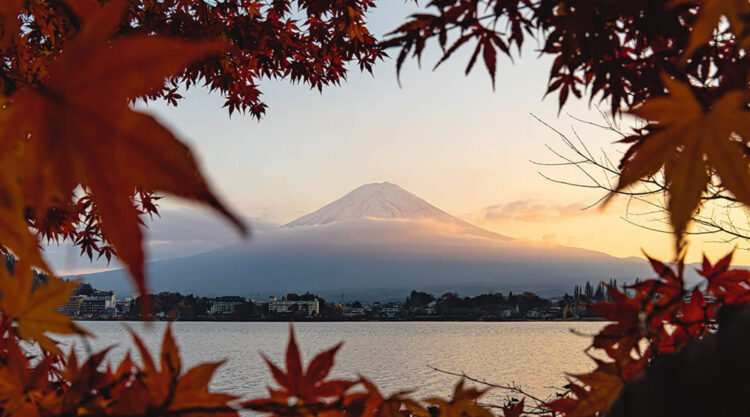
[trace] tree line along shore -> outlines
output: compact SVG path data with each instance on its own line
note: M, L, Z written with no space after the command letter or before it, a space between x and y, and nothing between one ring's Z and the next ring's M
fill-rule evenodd
M318 295L310 293L299 294L289 293L280 297L271 296L267 299L261 299L237 296L207 297L181 294L177 292L165 292L118 300L114 292L97 290L89 284L81 284L60 311L78 320L125 320L130 321L153 320L200 321L373 321L389 320L438 321L442 320L469 321L538 320L591 320L597 317L586 307L593 302L611 301L605 286L601 283L595 286L588 282L583 286L574 287L572 293L552 298L543 298L531 292L509 293L505 294L498 292L463 297L454 292L447 292L439 296L414 289L403 301L345 302L331 302ZM151 306L150 312L143 308L144 302ZM610 281L610 286L617 286L616 282Z

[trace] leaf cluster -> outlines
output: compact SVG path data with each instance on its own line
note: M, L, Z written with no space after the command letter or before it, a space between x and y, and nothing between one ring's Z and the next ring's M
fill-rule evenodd
M567 417L597 416L607 411L625 385L643 373L655 358L679 352L693 342L716 330L719 312L722 307L742 305L750 301L750 270L730 268L733 252L713 264L705 256L701 267L697 272L704 280L700 285L690 289L686 288L684 277L684 265L682 261L673 266L648 258L657 278L641 281L627 288L633 292L631 296L612 287L608 288L613 301L594 304L588 307L603 318L611 322L595 335L590 348L604 353L606 359L591 355L596 365L595 371L584 374L570 374L567 394L548 403L546 407Z

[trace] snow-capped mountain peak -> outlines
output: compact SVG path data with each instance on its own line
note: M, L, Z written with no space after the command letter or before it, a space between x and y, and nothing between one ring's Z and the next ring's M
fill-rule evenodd
M301 217L293 221L285 226L302 226L319 225L364 218L391 219L423 219L446 220L452 217L418 197L395 184L387 182L362 185L344 196L314 212Z
M301 217L283 226L290 227L325 225L359 219L413 220L427 220L459 227L462 232L496 238L505 238L505 237L475 226L449 214L399 186L389 182L381 182L362 185L340 198L316 211Z

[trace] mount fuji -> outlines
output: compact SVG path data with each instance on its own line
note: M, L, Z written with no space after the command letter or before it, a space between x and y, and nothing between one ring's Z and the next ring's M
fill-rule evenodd
M455 231L460 233L504 240L511 240L511 238L497 234L473 225L443 211L397 185L389 182L365 184L335 201L314 212L303 216L283 226L289 228L304 226L317 226L362 219L394 219L412 221L429 221L453 226Z
M252 240L192 256L149 262L147 268L152 292L175 291L205 296L234 295L264 295L311 291L337 300L343 293L347 299L371 300L400 299L413 289L435 292L456 291L465 296L490 291L533 291L546 296L561 295L582 282L615 279L629 282L648 273L643 261L634 258L622 259L598 252L561 246L535 245L486 230L451 215L395 184L385 182L363 185L330 204L279 227L257 231ZM98 288L115 290L120 298L132 294L133 289L123 269L83 275L84 280Z

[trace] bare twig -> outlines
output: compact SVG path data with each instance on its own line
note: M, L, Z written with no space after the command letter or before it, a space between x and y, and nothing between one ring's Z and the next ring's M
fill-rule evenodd
M580 178L574 179L561 178L540 170L539 175L551 182L568 186L603 191L601 195L583 209L589 209L600 204L612 195L622 195L628 198L625 213L622 217L626 222L647 230L662 233L670 233L665 200L668 193L668 185L660 173L642 180L621 190L614 183L620 175L620 169L603 149L599 157L594 155L573 126L571 135L566 134L531 113L533 118L558 136L564 146L564 152L549 145L544 145L557 160L545 162L530 161L546 171L574 167ZM687 234L716 237L711 242L741 242L740 249L750 250L750 214L736 199L721 186L710 183L702 199L702 206L694 215L692 221L694 228ZM621 137L627 136L612 118L608 117L606 113L599 109L603 122L597 123L567 114L575 122L598 128L608 133L613 133ZM664 228L650 226L654 222L665 225Z
M513 393L527 398L533 401L534 405L525 410L524 414L548 414L552 411L545 406L552 399L542 399L532 394L525 390L519 385L513 382L510 384L499 384L490 382L483 378L479 378L471 376L462 371L456 372L445 370L428 365L428 367L434 371L448 375L459 377L467 380L490 388L503 390L509 393ZM501 408L501 405L493 404L480 404L489 408Z

